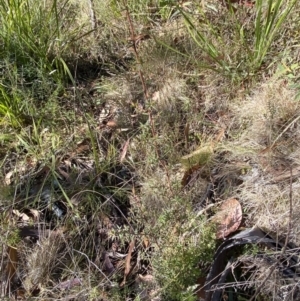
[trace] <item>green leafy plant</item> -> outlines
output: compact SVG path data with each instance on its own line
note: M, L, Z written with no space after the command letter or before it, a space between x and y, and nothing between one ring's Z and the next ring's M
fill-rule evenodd
M0 42L3 47L0 56L1 61L0 100L0 119L2 123L11 125L14 127L22 127L27 116L29 116L31 122L35 110L34 105L30 107L31 98L38 101L43 100L48 100L52 94L56 92L64 80L73 78L66 61L72 52L76 42L84 36L90 33L90 31L85 31L85 25L77 25L74 21L76 14L76 5L67 0L61 2L55 1L49 1L37 2L30 0L0 0Z
M203 28L207 28L204 30L198 28L196 20L193 18L192 14L189 13L180 8L179 7L180 12L184 19L185 24L191 37L199 48L206 56L207 60L200 63L200 67L210 69L219 72L226 73L230 71L230 65L226 59L224 58L223 51L221 44L224 46L225 41L221 38L219 38L219 35L214 28L212 23L206 15L200 9L199 12L201 16ZM218 43L211 38L214 37L218 42Z
M159 10L159 14L160 14L163 20L168 20L173 16L177 15L179 12L177 8L176 9L177 4L176 6L177 1L171 0L162 0L158 1Z
M255 36L254 43L254 47L250 56L254 69L260 68L264 61L272 44L275 40L276 36L280 31L285 21L289 15L298 0L285 1L281 0L268 0L266 7L265 6L265 1L259 0L256 3L256 11L254 28L255 30L254 34Z
M278 65L276 71L275 76L279 78L283 78L287 80L291 88L296 90L295 100L299 101L300 97L299 82L299 69L300 67L298 62L293 62L292 58L288 56L285 56Z
M229 20L233 20L225 24L232 33L232 38L233 43L228 41L228 36L224 35L226 31L220 31L214 24L212 17L200 7L197 7L198 14L191 13L179 6L178 9L183 17L190 36L194 41L201 52L205 55L203 61L197 64L202 68L210 69L222 74L230 77L238 75L237 72L242 74L251 75L259 70L265 62L268 57L270 50L283 28L285 22L298 0L292 0L287 2L282 0L272 0L264 1L260 0L255 2L254 13L254 22L249 18L250 25L245 25L236 15L235 11L231 7L231 3L227 14ZM242 56L234 56L230 53L229 48L231 44L240 47L239 52L242 52ZM199 17L201 21L199 25Z
M12 91L10 94L7 91L4 86L0 84L0 121L5 123L6 122L15 127L19 125L19 118L22 113L22 110L23 106L20 98L17 93Z
M74 20L70 18L72 14L75 16L75 11L70 1L66 0L62 2L55 1L45 1L37 3L31 0L14 0L10 1L4 0L0 0L0 40L3 45L5 51L1 53L1 57L4 58L10 57L14 59L19 67L25 64L30 64L51 74L58 79L62 79L65 75L69 75L69 71L64 58L70 49L71 45L83 36L90 32L82 34L82 27L71 26Z
M215 227L209 224L202 218L196 217L193 213L189 212L185 218L177 216L176 211L171 210L165 213L160 217L159 222L163 231L167 231L166 241L164 242L162 251L158 253L154 260L153 265L156 272L156 276L162 288L162 293L167 300L194 300L195 296L194 291L189 288L196 284L198 279L201 275L201 271L199 267L200 263L204 265L212 261L212 257L216 246L215 233ZM174 220L182 220L188 221L182 225L174 224ZM173 217L175 213L176 218Z

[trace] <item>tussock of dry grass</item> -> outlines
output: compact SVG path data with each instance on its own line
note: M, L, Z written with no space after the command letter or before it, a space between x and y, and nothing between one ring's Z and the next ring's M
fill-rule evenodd
M61 253L64 243L61 237L57 234L52 233L47 237L45 237L38 242L33 248L29 248L23 245L22 256L23 265L22 270L23 274L25 271L25 278L22 280L24 288L28 293L35 289L45 289L48 284L49 286L50 277L55 269L55 267L61 264L61 259L63 255Z
M246 287L257 287L264 281L265 281L263 289L265 296L269 296L272 300L279 301L297 300L298 296L294 293L299 290L299 283L295 284L286 279L283 279L281 274L276 270L270 274L271 267L270 263L267 259L262 257L254 258L246 255L241 258L241 262L242 262L248 267L244 270L246 274L247 268L252 270L251 276L244 284L240 283L236 285L243 285Z
M238 104L240 106L235 110L236 116L245 128L243 132L244 138L242 141L244 146L249 140L249 143L256 143L262 147L273 147L284 143L284 147L297 143L297 135L298 135L296 119L299 116L300 110L299 102L295 101L295 91L290 89L286 81L282 80L271 79L261 86L242 102Z
M159 124L168 123L172 124L177 121L178 122L182 121L182 114L190 105L190 100L187 95L187 90L188 88L185 80L179 78L175 76L168 76L163 82L158 85L157 90L153 95L152 100L152 105L159 116L157 121Z
M260 86L247 98L239 103L239 107L235 109L235 115L242 128L240 137L234 144L244 148L246 157L251 166L251 170L243 177L244 183L240 188L239 196L247 216L247 221L249 225L255 224L281 236L287 235L289 220L290 196L289 169L290 165L294 170L294 175L298 173L300 155L299 150L299 138L300 132L298 119L300 115L299 103L294 100L295 92L289 88L284 80L271 79ZM293 205L292 232L291 239L299 245L298 218L300 205L299 201L300 187L297 177L294 176L292 188L293 196Z

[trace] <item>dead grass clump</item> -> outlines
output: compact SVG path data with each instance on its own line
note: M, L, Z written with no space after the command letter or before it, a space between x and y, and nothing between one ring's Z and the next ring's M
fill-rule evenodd
M250 226L255 224L269 232L282 238L286 236L288 231L288 227L290 219L289 212L290 208L289 201L290 188L287 182L286 185L272 184L262 176L252 181L246 181L241 187L240 198L242 202L243 208L247 215L247 224ZM300 242L299 238L300 228L297 226L299 222L300 206L299 198L300 194L300 186L298 181L293 184L292 188L294 197L293 198L292 232L289 239L298 245Z
M284 80L279 80L273 79L266 82L247 99L241 103L238 104L239 107L235 109L235 112L240 124L244 127L243 136L239 142L245 145L251 146L256 144L259 148L284 149L280 146L284 146L286 156L288 150L293 151L293 146L297 145L297 137L299 134L299 130L297 127L297 119L300 113L300 106L298 102L294 100L295 92L289 88Z
M264 283L262 290L262 294L270 300L280 301L297 300L295 292L299 292L299 285L290 279L284 279L281 274L279 270L275 269L273 273L270 274L272 267L271 263L269 258L262 256L245 255L239 258L239 261L244 264L244 274L247 275L247 271L252 271L249 278L244 283L242 282L237 283L238 287L244 286L246 288L258 288L263 281Z
M293 195L292 241L299 244L299 230L297 226L299 213L298 211L299 205L300 186L297 177L300 158L299 145L300 132L299 128L300 104L294 100L295 92L289 88L284 80L272 79L262 84L250 97L239 103L239 107L235 109L236 118L240 125L240 136L234 145L244 148L247 160L252 168L242 177L243 183L239 189L239 196L244 210L247 214L247 225L255 224L281 237L286 236L289 221L290 183L290 165L292 169L292 177L293 181L292 190Z
M23 275L22 280L24 289L28 292L38 289L45 289L48 284L49 286L49 281L53 280L53 272L60 263L63 256L64 256L61 251L63 244L63 239L56 233L52 233L47 237L42 238L33 248L27 247L23 243L23 247L19 257L23 258L22 263L23 266L22 271Z
M188 96L187 90L187 86L186 81L175 76L171 76L166 78L167 79L158 85L158 90L153 94L152 101L153 106L159 118L155 118L160 125L165 123L172 124L182 121L182 113L188 108L190 104L190 100Z
M120 77L114 77L105 81L101 86L97 86L97 88L102 95L103 110L107 116L111 116L119 128L124 128L131 127L133 120L131 116L134 112L134 103L138 101L138 95L140 95L141 91L137 90L135 81L135 85L130 81ZM102 118L100 115L100 119Z
M163 210L170 208L171 204L169 201L170 194L168 191L168 180L164 172L161 170L150 176L143 177L144 179L141 190L141 198L142 210L149 220L149 224L154 225L159 217Z

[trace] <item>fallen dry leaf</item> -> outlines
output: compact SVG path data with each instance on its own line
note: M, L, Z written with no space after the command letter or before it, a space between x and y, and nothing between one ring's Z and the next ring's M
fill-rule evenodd
M18 288L16 292L16 300L24 300L28 299L26 297L26 290L21 288Z
M142 274L138 274L137 277L137 279L141 282L146 283L150 283L155 281L153 280L155 280L153 275L149 274L143 276Z
M111 120L109 121L108 121L106 125L111 128L117 128L118 125L117 125L116 121L112 120Z
M14 171L13 173L13 171L8 172L5 176L4 181L5 185L9 186L12 182L13 178Z
M130 140L128 139L125 143L122 150L120 157L120 162L122 163L124 160L126 156Z
M145 248L148 248L150 244L149 238L145 236L142 237L143 245Z
M33 217L34 221L38 221L40 216L40 212L38 210L34 209L29 209L30 211L30 215Z
M217 231L216 235L217 239L225 238L226 237L230 234L236 231L239 227L241 223L242 219L242 209L240 203L235 199L228 199L221 204L220 211L213 217L213 221L216 222L217 226Z
M135 240L134 240L130 242L129 247L128 253L125 260L125 265L124 278L121 284L120 283L120 287L122 287L124 286L126 282L126 278L130 271L131 267L131 265L130 265L132 253L135 245Z
M29 216L27 214L23 213L21 213L21 217L20 215L22 221L25 222L30 220Z
M7 249L8 255L8 259L9 259L6 266L6 275L7 287L9 291L13 285L14 280L16 273L18 261L18 257L17 248L10 246L8 246L8 251Z
M184 187L191 183L193 180L197 178L200 172L200 165L197 164L186 170L181 181L181 185Z
M64 281L58 284L56 287L57 288L61 290L65 290L70 289L75 286L79 286L82 285L82 279L80 278L72 278L72 279Z
M198 287L196 291L197 297L198 297L200 301L202 299L200 298L205 299L205 287L206 277L202 276L203 277L199 277L197 280Z
M59 167L57 167L58 174L62 176L65 180L70 181L70 175L61 168Z
M127 40L130 41L132 41L136 43L137 42L144 40L150 39L150 35L146 34L139 34L141 35L137 35L133 37L131 37Z
M155 300L152 288L154 287L155 281L154 277L152 275L148 274L147 275L137 274L137 275L135 279L135 286L138 294L140 298L140 300Z
M160 93L161 92L157 91L153 93L152 98L153 101L158 101L160 98Z
M107 252L105 252L104 256L103 269L106 273L110 274L114 272L115 268L111 261L109 257L109 253Z
M12 213L18 217L20 221L21 220L25 222L28 221L30 220L28 219L30 219L28 215L24 213L21 213L17 210L12 210Z
M21 213L20 214L19 210L14 209L13 208L12 213L18 217L20 217Z
M89 151L90 149L90 139L88 138L86 138L81 141L77 143L77 147L74 153L74 154L78 155Z
M223 127L218 133L214 139L214 142L215 144L221 141L222 141L225 136L225 130Z

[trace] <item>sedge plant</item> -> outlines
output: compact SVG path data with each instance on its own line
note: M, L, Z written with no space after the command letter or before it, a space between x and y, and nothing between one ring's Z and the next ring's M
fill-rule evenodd
M249 18L249 23L246 27L246 22L237 18L237 12L229 2L228 14L229 20L233 20L233 24L228 22L227 26L234 26L230 29L234 33L230 42L224 31L220 31L215 25L212 16L200 7L197 7L197 14L188 11L178 6L178 8L184 20L184 22L190 36L195 43L197 47L204 55L204 60L197 64L200 68L209 69L230 77L235 76L239 73L250 75L256 74L265 63L277 38L281 36L280 33L284 30L284 26L286 21L297 1L297 0L284 1L282 0L269 0L267 1L257 0ZM233 46L241 49L233 51L228 51ZM232 53L243 53L243 56L236 56ZM200 17L201 22L197 21Z
M1 54L1 59L5 59L9 58L16 62L17 66L23 66L29 64L43 70L46 73L50 73L56 80L60 80L69 75L69 71L64 59L70 50L70 46L83 36L90 33L90 31L84 32L83 25L74 25L74 19L69 18L71 14L75 19L76 11L73 4L67 0L60 2L56 0L38 2L30 0L0 0L0 40L4 50Z

